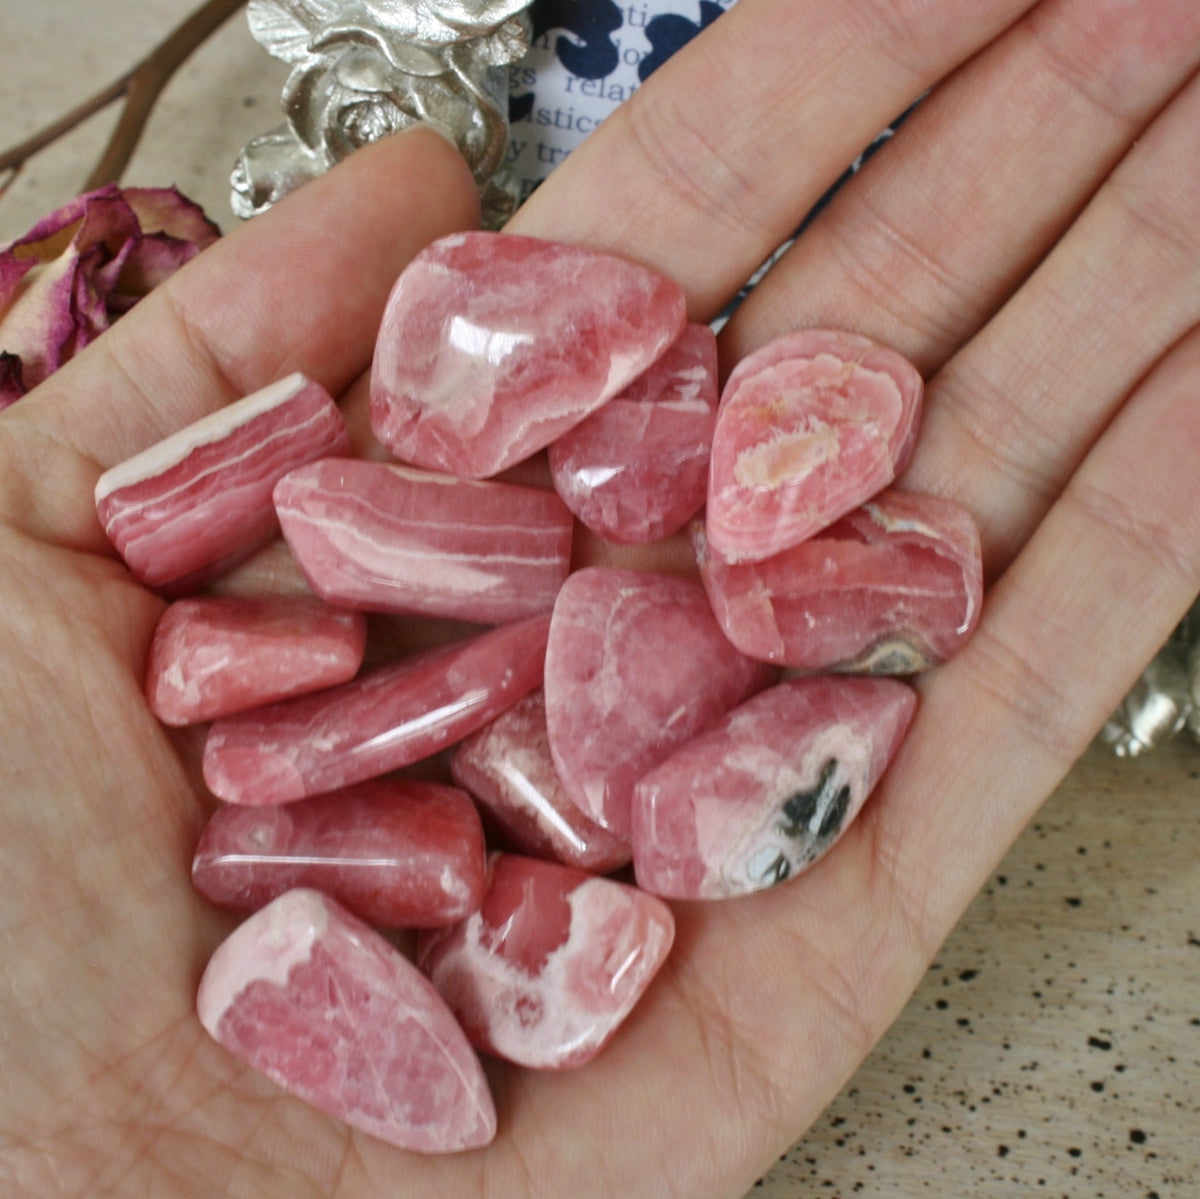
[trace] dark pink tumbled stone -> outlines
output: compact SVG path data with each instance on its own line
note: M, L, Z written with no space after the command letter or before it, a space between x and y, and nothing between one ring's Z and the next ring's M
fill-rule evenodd
M455 780L473 794L512 848L532 856L549 858L596 873L606 873L630 862L629 839L619 837L595 823L570 800L553 763L546 726L544 693L538 689L488 725L465 739L455 751L450 766Z
M214 953L200 983L196 1010L205 1029L234 1056L315 1107L395 1146L427 1153L447 1153L484 1146L496 1135L496 1113L479 1060L447 1007L426 978L378 933L319 892L302 889L288 892L247 919Z
M853 820L902 741L915 709L916 694L899 680L828 676L790 680L760 693L732 711L640 780L633 797L634 864L638 885L654 894L677 899L715 899L769 888L808 868L837 840Z
M222 806L210 817L193 858L192 877L197 890L216 905L251 912L289 890L302 886L320 890L369 923L398 928L438 927L461 919L477 908L483 894L486 858L482 825L471 797L457 788L413 779L373 780L339 791L287 804L264 807Z
M582 1065L599 1053L641 997L670 950L674 935L674 918L663 902L630 886L550 862L499 853L491 860L489 884L480 910L456 925L419 936L417 960L477 1048L531 1068L568 1068Z
M978 624L983 594L980 538L971 514L949 501L888 490L797 546L759 562L726 563L706 544L704 528L697 522L692 534L697 557L714 612L728 638L749 656L795 668L897 674L917 672L955 655Z
M275 488L275 503L285 538L313 591L331 603L374 611L432 615L483 623L503 623L550 610L569 569L573 526L571 514L554 493L536 488L462 479L382 462L329 458L289 473Z
M371 425L377 437L402 461L475 479L496 474L543 448L629 384L667 349L685 323L685 299L680 286L637 264L585 248L514 235L474 231L452 235L430 245L413 259L395 284L382 320L371 380Z
M381 775L437 753L484 725L541 684L549 617L543 616L500 627L469 640L384 666L341 686L217 721L210 728L203 753L203 777L214 795L229 802L253 805L281 803L329 791Z
M572 800L590 817L619 836L628 836L632 788L637 779L733 706L774 679L774 670L741 654L720 631L701 583L689 579L624 570L588 568L572 573L560 593L552 617L545 666L546 717L551 749L557 770Z
M335 610L312 596L230 597L205 596L178 600L169 606L157 624L148 655L145 688L149 708L165 725L180 726L202 722L341 683L353 677L363 662L367 623L361 614Z
M100 523L133 574L145 584L177 593L196 586L249 557L278 532L278 525L271 497L275 482L290 470L319 457L349 453L349 439L341 414L324 387L295 373L200 420L105 472L96 483L95 496Z
M921 376L906 359L863 336L839 331L807 330L780 337L741 361L729 377L722 396L713 443L706 519L710 544L726 561L761 560L799 543L889 485L911 456L923 392Z
M555 488L572 512L596 534L618 544L644 543L676 533L704 505L708 478L708 466L718 400L716 336L707 325L691 323L661 358L621 393L549 446L549 460Z

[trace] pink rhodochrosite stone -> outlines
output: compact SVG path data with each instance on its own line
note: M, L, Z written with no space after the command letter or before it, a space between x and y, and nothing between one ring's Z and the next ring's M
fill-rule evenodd
M367 922L392 927L436 927L461 919L477 908L484 890L486 860L482 824L470 796L455 787L407 779L375 780L322 796L271 807L221 807L210 817L193 859L192 876L196 889L214 904L250 912L297 886L321 890Z
M606 873L629 862L631 853L628 839L617 836L595 823L570 800L552 760L546 726L544 691L537 690L459 745L450 763L454 780L471 792L512 848L533 856L547 858L596 873Z
M968 512L948 501L888 490L803 543L760 562L726 563L706 544L704 528L697 521L692 540L714 613L729 639L749 656L796 668L894 674L918 672L950 657L961 648L978 623L983 593L980 534Z
M420 935L416 959L456 1016L471 1042L483 1050L531 1068L568 1068L585 1064L603 1048L644 992L669 952L674 936L674 918L663 902L634 888L555 863L499 853L491 860L490 879L481 908L456 926Z
M638 885L661 896L682 899L723 898L768 888L806 869L838 839L859 811L903 739L916 705L915 692L897 680L837 676L794 679L762 692L734 710L638 782L633 801L634 864Z
M783 336L744 359L732 372L723 391L713 443L706 518L710 543L727 561L759 560L793 546L889 485L911 455L924 386L918 373L906 359L866 338L845 332L813 330Z
M733 706L774 679L774 670L738 652L721 632L699 581L623 570L588 568L572 573L560 593L552 617L545 667L546 718L553 760L571 799L594 820L620 836L629 836L631 791L637 779Z
M217 721L210 727L203 754L203 776L214 795L229 802L252 805L282 803L329 791L378 776L428 757L475 731L541 684L549 617L542 616L498 628L469 640L384 666L340 686Z
M94 490L100 523L133 574L148 586L179 592L196 586L246 558L276 534L278 526L272 500L273 485L287 472L318 457L349 452L349 440L341 414L322 386L295 373L192 424L102 474Z
M570 512L551 491L494 482L477 482L381 462L328 458L288 474L275 488L275 502L285 538L313 590L331 603L377 611L435 615L483 623L503 623L550 610L569 569L573 524Z
M580 247L506 234L467 232L440 239L416 256L398 279L386 307L376 348L371 385L371 424L376 435L400 460L476 479L495 474L543 448L629 384L667 349L685 325L685 299L680 286L634 263Z
M572 512L596 534L617 544L644 543L675 533L704 505L708 478L708 465L718 402L716 334L706 325L691 323L665 354L621 393L549 446L549 458L554 486Z
M311 596L271 597L200 597L178 600L167 608L155 629L147 661L145 689L150 710L165 724L179 726L202 722L292 696L333 686L354 677L363 660L367 623L360 613L337 611Z
M237 1058L319 1109L395 1146L427 1153L453 1152L483 1146L494 1138L497 1116L479 1061L448 1008L425 977L378 933L319 892L301 889L289 892L247 919L214 953L200 983L196 1010L205 1029Z

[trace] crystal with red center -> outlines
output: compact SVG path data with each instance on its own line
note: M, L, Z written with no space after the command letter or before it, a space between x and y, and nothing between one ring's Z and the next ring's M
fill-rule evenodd
M479 1147L491 1142L496 1130L496 1112L478 1059L449 1010L425 977L378 933L319 892L301 889L289 892L247 919L215 952L200 983L196 1010L205 1029L237 1058L322 1111L395 1146L427 1153L447 1153Z
M705 543L705 530L698 521L692 532L697 558L714 613L729 639L749 656L795 668L894 674L918 672L950 657L962 647L978 623L983 593L980 534L968 512L945 500L888 490L799 545L759 562L727 563Z
M572 573L561 591L552 616L546 659L545 686L547 724L553 760L571 799L594 820L620 836L628 836L632 788L637 779L734 705L772 680L774 670L739 653L721 632L699 581L623 570L588 568Z
M436 927L460 920L478 907L484 889L485 853L482 825L470 796L456 787L408 779L372 780L344 790L288 804L265 807L222 806L210 817L193 858L192 877L197 890L212 902L235 910L254 911L286 891L305 886L322 891L370 923L396 928Z
M790 680L756 695L678 751L637 783L633 803L634 864L638 885L654 894L677 899L714 899L749 893L770 887L808 868L841 836L862 806L903 739L915 707L915 693L899 680L829 676Z
M367 627L362 614L335 610L313 597L291 596L240 598L207 596L179 600L168 607L156 626L148 657L145 686L148 703L155 715L167 725L180 726L203 722L289 697L337 685L353 677L362 663Z
M630 861L630 843L596 824L570 800L553 763L546 726L544 693L540 690L530 694L483 729L463 740L450 762L454 779L474 795L512 849L532 856L549 858L596 873L607 873Z
M458 925L419 936L417 961L454 1013L470 1040L479 1048L531 1068L574 1068L594 1058L628 1015L667 956L675 931L670 910L659 900L632 887L555 863L502 854L492 858L489 883L481 908Z
M253 805L283 803L364 781L429 757L478 729L541 684L549 617L543 616L500 627L472 639L381 667L345 684L314 695L289 700L214 722L209 731L203 754L204 778L214 795L229 802Z
M371 385L371 423L376 435L398 458L417 465L475 478L496 474L546 446L624 388L663 353L684 327L685 301L681 287L639 265L580 247L506 234L467 232L440 239L416 256L398 279L386 307L376 348Z
M134 575L145 584L177 593L196 587L249 556L279 531L271 494L275 483L290 470L322 456L349 452L349 440L342 417L326 390L301 374L293 374L192 424L105 472L97 482L95 496L100 523Z
M815 330L785 335L744 359L732 372L723 393L713 443L706 517L710 544L726 561L760 560L797 544L889 485L911 455L924 385L918 373L904 358L866 338L846 332Z
M275 502L285 538L313 590L331 603L375 611L435 615L482 623L502 623L549 611L569 568L573 523L570 512L552 491L501 483L472 481L381 462L328 458L288 474L275 488Z
M585 525L604 539L621 544L644 543L670 535L682 527L705 503L709 461L718 397L716 337L708 325L690 323L669 350L626 389L550 446L549 459L555 487L566 504Z

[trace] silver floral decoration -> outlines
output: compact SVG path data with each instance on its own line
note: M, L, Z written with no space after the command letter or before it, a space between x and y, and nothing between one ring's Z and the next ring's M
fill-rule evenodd
M273 56L292 66L281 99L287 122L252 140L240 154L232 173L233 209L241 218L255 215L307 180L317 176L366 143L419 123L433 124L453 138L472 170L482 194L486 224L498 227L517 206L517 184L504 166L508 142L508 66L526 55L530 34L527 0L250 0L248 15L252 35Z

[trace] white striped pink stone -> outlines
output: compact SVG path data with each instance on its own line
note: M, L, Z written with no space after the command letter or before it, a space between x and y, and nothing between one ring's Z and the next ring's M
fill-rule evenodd
M254 805L285 803L374 778L436 754L484 725L541 684L549 620L548 615L499 627L473 638L380 667L338 687L219 720L210 727L203 752L203 775L212 793L227 802Z
M383 315L372 369L370 418L375 435L401 461L474 479L494 475L546 446L622 390L661 355L682 331L686 317L686 300L679 285L633 262L577 246L513 235L475 231L451 235L430 245L413 259L396 282Z
M103 528L133 574L145 585L178 594L195 588L250 556L279 531L271 494L276 483L285 473L319 457L350 452L348 436L341 414L324 388L297 372L199 420L101 474L95 489L97 512Z
M969 512L948 501L889 489L803 542L761 561L727 563L708 544L701 521L693 526L693 545L713 611L727 637L743 652L758 659L810 671L833 670L888 674L917 673L951 657L966 643L978 623L984 593L979 532Z
M674 920L665 903L633 887L555 863L500 853L490 861L489 883L480 909L459 924L419 935L417 961L459 1021L470 1041L480 1049L526 1067L548 1069L576 1068L593 1059L610 1040L637 1003L666 958L674 937Z
M555 489L578 518L597 535L618 544L639 544L668 536L684 526L705 503L709 458L718 401L716 334L706 325L690 322L665 354L622 392L549 446L549 460Z
M328 457L289 473L275 486L274 499L284 536L313 591L330 603L371 611L440 616L481 623L503 623L549 611L569 569L573 528L572 514L552 491L503 483L468 480L389 463Z
M799 543L889 485L907 462L914 446L924 384L915 368L899 354L859 335L841 331L807 330L777 338L741 361L732 371L723 392L713 441L706 520L710 546L728 562L763 559Z
M496 1112L480 1063L451 1012L425 977L378 933L318 891L292 890L248 918L214 953L200 983L196 1007L203 1027L227 1050L289 1092L350 1125L397 1147L428 1153L448 1153L485 1146L496 1134Z
M281 595L253 597L206 596L180 599L168 606L155 628L147 660L145 690L150 710L166 725L181 726L203 722L276 701L336 685L353 678L363 661L367 620L359 613L335 610L314 597Z
M843 676L817 676L784 682L747 700L646 775L636 785L632 807L634 865L638 885L651 893L675 899L720 899L769 888L806 870L836 842L859 812L902 741L916 706L915 692L896 679Z

